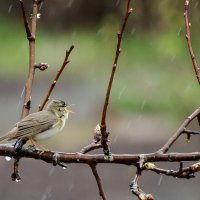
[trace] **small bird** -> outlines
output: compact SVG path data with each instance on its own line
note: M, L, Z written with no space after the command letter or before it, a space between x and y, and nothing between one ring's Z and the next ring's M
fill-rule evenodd
M67 105L64 101L58 100L53 100L48 104L46 109L35 113L30 114L17 123L16 124L13 129L12 129L7 133L4 136L0 137L0 142L5 140L8 141L16 139L24 138L28 138L32 143L35 146L37 146L44 150L47 150L36 142L39 140L41 140L49 138L61 131L64 127L65 123L68 118L69 113L74 113L68 108L71 107Z

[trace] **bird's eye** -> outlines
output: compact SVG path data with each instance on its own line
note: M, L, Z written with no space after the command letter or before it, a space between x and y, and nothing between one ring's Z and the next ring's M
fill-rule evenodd
M61 101L61 106L64 107L66 106L66 103L63 101Z

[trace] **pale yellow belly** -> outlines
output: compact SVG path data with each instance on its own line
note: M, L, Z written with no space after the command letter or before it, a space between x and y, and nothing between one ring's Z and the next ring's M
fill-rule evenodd
M38 134L35 136L34 137L35 140L42 140L47 139L55 135L60 132L60 129L56 128L54 128L52 129L47 131L41 132L43 133Z

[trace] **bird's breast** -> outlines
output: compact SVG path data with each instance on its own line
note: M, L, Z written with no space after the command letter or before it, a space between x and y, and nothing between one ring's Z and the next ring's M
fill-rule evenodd
M37 140L42 140L47 139L55 135L60 131L59 128L52 128L50 129L45 131L34 136L34 139Z
M66 115L65 117L61 118L58 123L48 130L45 131L34 136L34 139L37 140L42 140L47 139L55 135L61 131L62 131L63 127L64 128L67 117Z

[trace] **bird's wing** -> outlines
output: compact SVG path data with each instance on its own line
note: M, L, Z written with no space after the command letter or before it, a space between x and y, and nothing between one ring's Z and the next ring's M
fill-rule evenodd
M53 127L58 121L57 117L48 111L43 111L35 113L29 115L26 117L21 121L16 124L15 128L17 128L17 130L10 140L15 139L22 137L29 137L45 131Z

